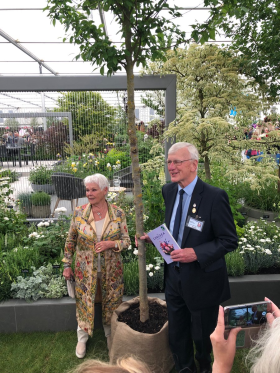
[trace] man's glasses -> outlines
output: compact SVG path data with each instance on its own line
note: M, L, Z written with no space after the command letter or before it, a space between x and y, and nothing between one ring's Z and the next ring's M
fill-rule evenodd
M174 166L180 166L183 162L192 160L194 159L187 159L185 160L175 160L171 161L171 160L166 161L166 164L169 166L173 163Z

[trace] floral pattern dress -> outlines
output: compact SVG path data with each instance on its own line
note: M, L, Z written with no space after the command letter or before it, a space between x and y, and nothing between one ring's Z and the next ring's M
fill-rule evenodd
M75 265L76 296L76 313L78 325L91 336L94 328L94 302L97 289L97 279L98 255L94 249L97 242L97 238L94 219L91 213L91 204L86 204L75 209L66 242L63 262L71 265L74 253L76 252ZM124 249L128 248L130 244L125 215L122 209L112 204L108 204L108 211L104 221L101 237L101 241L115 241L118 247L113 249L109 249L100 253L101 261L102 287L102 317L104 326L110 324L113 311L121 304L124 289L123 278L123 266L120 252Z

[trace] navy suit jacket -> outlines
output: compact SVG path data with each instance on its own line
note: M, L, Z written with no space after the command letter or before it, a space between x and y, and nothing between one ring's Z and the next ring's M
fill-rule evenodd
M226 265L224 256L229 252L237 249L238 241L235 226L231 211L227 194L224 190L214 187L204 182L198 178L190 203L187 216L195 218L198 216L200 220L204 222L203 230L200 232L185 225L181 248L193 248L197 256L197 261L189 263L180 263L180 269L182 284L183 295L189 309L194 311L217 305L230 298L230 292ZM165 216L165 222L169 229L173 209L178 189L178 183L170 183L163 186L162 192L166 207ZM192 213L195 204L196 213Z

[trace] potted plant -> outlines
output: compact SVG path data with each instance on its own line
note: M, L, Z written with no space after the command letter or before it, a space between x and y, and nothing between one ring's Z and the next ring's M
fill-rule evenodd
M28 216L32 216L32 203L31 199L32 193L26 192L22 192L24 193L20 193L17 198L18 198L18 202L19 204L20 210Z
M51 212L50 206L51 202L51 198L50 195L42 191L37 191L39 192L32 193L31 197L32 207L32 216L35 218L45 218L50 216Z
M53 170L49 169L45 166L41 165L41 166L35 168L30 171L29 180L31 184L32 189L35 191L42 191L50 194L54 194L55 193L53 185L52 186L52 181L51 177L53 173Z

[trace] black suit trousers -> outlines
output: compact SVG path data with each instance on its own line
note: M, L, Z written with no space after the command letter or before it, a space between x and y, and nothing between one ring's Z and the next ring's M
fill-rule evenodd
M186 303L183 294L182 287L188 286L181 274L175 267L174 263L170 263L167 267L165 279L165 292L168 312L169 328L169 342L175 363L176 368L178 372L183 371L187 368L194 369L195 365L193 343L195 344L196 350L195 358L199 362L200 366L208 366L211 362L211 355L212 347L210 339L210 335L216 327L218 314L219 305L214 306L195 311L191 311Z

